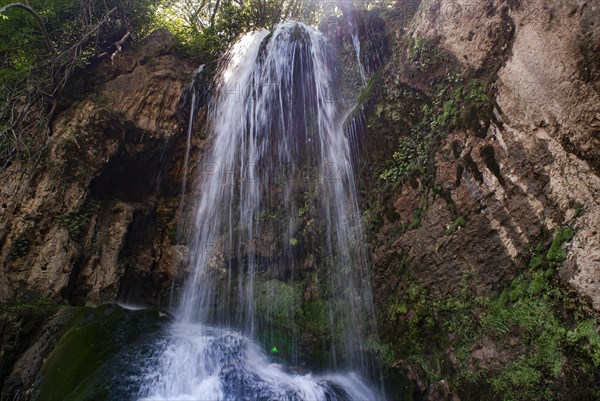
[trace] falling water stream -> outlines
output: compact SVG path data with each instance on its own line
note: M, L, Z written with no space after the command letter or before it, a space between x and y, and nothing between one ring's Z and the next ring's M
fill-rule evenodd
M177 319L166 338L158 342L144 370L140 398L144 400L346 400L370 400L381 399L367 378L372 365L365 346L366 337L376 335L367 260L355 185L353 137L344 131L344 123L351 108L339 100L341 85L335 54L322 34L313 28L294 22L284 22L270 32L263 30L245 35L232 47L218 75L215 96L209 107L210 146L200 168L198 204L189 245L192 256L190 273L185 283L176 312ZM283 310L290 327L294 327L294 309L277 303L289 296L281 282L295 283L301 275L300 256L315 253L319 270L324 272L321 279L324 314L328 318L327 373L313 374L283 364L269 357L259 339L271 345L269 318ZM293 367L303 362L297 345L300 332L289 332L289 359ZM311 221L315 240L301 244L303 221Z

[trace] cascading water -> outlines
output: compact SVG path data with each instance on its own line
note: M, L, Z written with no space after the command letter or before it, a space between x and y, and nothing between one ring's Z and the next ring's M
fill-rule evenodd
M231 50L219 75L217 94L208 112L213 142L202 167L201 194L195 218L195 233L190 242L193 251L192 267L177 309L178 322L172 326L170 336L159 343L148 363L140 396L147 400L370 400L382 398L362 382L370 364L364 345L365 337L374 334L374 317L361 221L354 180L351 139L344 133L344 121L349 113L338 100L341 89L335 59L323 35L314 29L295 22L279 24L272 33L264 30L244 35ZM329 318L328 350L330 368L347 373L323 375L300 374L270 361L254 338L272 342L269 321L281 313L293 328L296 310L281 282L293 283L303 275L298 265L303 253L314 253L322 275L322 313ZM292 328L288 334L288 358L294 363L301 362L297 346L299 333ZM297 242L308 219L314 227L312 243L303 245Z

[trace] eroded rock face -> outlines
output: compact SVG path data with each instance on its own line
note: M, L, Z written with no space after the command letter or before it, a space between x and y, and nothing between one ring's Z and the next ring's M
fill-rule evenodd
M569 294L568 301L578 305L597 333L600 308L600 181L598 165L600 158L600 93L598 84L600 32L589 16L600 14L599 2L424 0L404 34L391 35L392 55L382 72L382 94L375 102L366 132L366 147L370 163L363 172L368 177L364 192L373 258L373 281L375 301L381 317L381 331L391 345L401 343L405 353L440 359L439 373L446 378L465 370L495 372L495 378L518 358L531 354L532 345L523 339L518 323L509 324L500 338L488 337L483 330L450 319L463 311L445 310L443 304L458 299L477 312L467 319L479 320L476 299L492 300L510 292L511 285L542 263L555 288ZM452 88L448 81L460 74L464 87L473 82L485 82L492 96L487 120L478 115L474 125L459 123L440 134L427 156L432 163L397 180L377 181L379 174L389 165L399 141L421 130L419 108L434 103L440 87ZM555 301L542 321L546 323L561 315L560 329L574 330L569 314L573 310ZM495 399L493 392L485 393L485 386L453 385L468 399ZM437 399L450 399L456 395L437 391L444 388L430 383L417 389ZM548 263L554 242L564 247L566 258L556 263ZM565 365L560 376L597 379L594 370L573 373ZM565 382L564 399L587 398ZM425 377L413 366L403 369L416 384ZM564 243L553 241L566 229L575 234ZM476 333L476 337L466 347L463 337ZM388 29L396 33L394 21L387 19ZM462 362L457 364L457 349L462 347ZM402 342L404 337L417 338L414 343ZM397 366L404 366L406 355L402 354ZM447 330L434 339L440 326ZM597 388L590 385L589 394L597 394ZM555 384L563 379L554 375ZM512 300L501 307L510 308ZM401 106L388 107L393 101ZM464 110L457 110L459 120ZM412 152L411 161L419 156Z
M541 2L523 2L522 8L515 18L517 30L511 57L499 72L498 104L508 118L508 127L499 138L504 151L511 156L520 150L527 162L521 161L531 172L546 176L548 181L538 197L543 202L551 203L554 207L548 209L563 213L547 225L571 223L579 207L584 212L574 225L577 230L567 264L562 268L563 277L584 295L592 299L595 308L600 310L600 237L598 233L600 218L600 94L597 80L589 81L589 73L597 75L599 65L597 53L594 61L582 50L589 46L598 50L600 43L600 32L590 24L591 15L599 15L600 5L596 2L580 2L571 3L553 2L544 9ZM515 167L506 167L506 175L514 184L526 190L528 184ZM543 12L532 12L543 8Z
M106 106L111 109L120 111L125 119L135 124L138 128L163 135L171 135L180 129L177 116L177 107L184 88L189 82L191 65L186 61L179 60L172 55L173 47L171 34L165 30L159 30L154 32L145 46L135 49L124 57L118 57L113 64L105 63L99 71L115 77L106 83L102 92L106 99Z
M391 243L375 248L375 286L382 286L382 294L388 294L395 280L387 280L409 269L417 281L441 295L456 292L466 274L477 277L472 284L481 291L488 291L503 280L510 279L519 267L528 261L529 245L537 241L543 228L551 231L560 226L572 225L576 233L561 271L563 279L592 301L595 308L600 309L600 236L597 231L600 218L600 179L598 175L600 110L598 83L589 77L598 75L598 57L592 56L589 49L598 49L600 34L590 21L590 15L599 13L597 2L528 1L524 2L425 0L410 26L408 36L434 42L456 59L465 73L492 77L497 90L495 116L488 130L481 135L459 129L444 139L435 160L436 183L451 199L433 196L426 200L427 211L415 228L389 241L395 230L410 223L413 211L424 203L419 190L406 185L382 195L388 200L378 214L384 222L376 236ZM450 235L446 234L456 215L468 214L467 222ZM397 40L395 51L402 52L402 40ZM412 85L419 85L422 77L416 77Z
M180 98L196 67L192 62L179 59L173 52L173 39L167 31L156 31L141 45L118 54L113 61L105 60L94 70L95 94L75 103L58 115L53 124L53 135L46 160L35 167L16 163L0 173L1 200L0 219L3 228L0 234L0 301L14 300L27 294L76 302L104 302L116 300L126 277L149 289L139 302L159 302L161 289L170 287L169 281L177 271L182 260L174 257L166 228L174 226L179 193L179 179L183 149L182 128L178 115ZM200 139L193 138L196 150Z

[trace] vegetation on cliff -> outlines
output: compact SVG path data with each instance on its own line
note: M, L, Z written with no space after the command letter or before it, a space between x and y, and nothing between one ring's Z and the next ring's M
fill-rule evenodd
M243 32L259 28L268 28L284 18L293 18L314 22L319 9L318 3L295 0L249 0L245 1L223 0L163 0L159 1L141 0L94 0L85 2L77 0L25 0L21 3L4 0L0 2L0 115L0 168L4 168L15 158L36 160L41 157L48 139L52 134L52 119L74 98L80 97L82 85L89 85L81 76L81 72L88 66L106 59L115 59L124 46L140 41L157 28L167 28L175 35L184 54L206 60L213 60L235 39Z
M370 231L381 338L373 347L387 366L393 366L412 379L414 397L425 395L437 399L450 399L452 392L464 400L595 399L599 397L600 322L590 303L572 290L560 275L578 225L576 216L555 228L548 228L543 211L538 218L533 217L518 257L502 259L493 239L495 227L483 238L489 224L485 215L502 220L501 229L518 230L496 212L487 211L496 190L508 198L511 183L498 159L497 133L503 129L502 112L497 103L497 74L503 59L489 60L479 68L467 68L440 44L447 38L415 34L412 28L393 43L391 54L381 73L372 78L364 104L367 111L366 146L372 158L367 169L372 181L367 184L365 219ZM499 49L510 49L513 32L507 6L502 12L504 30L488 33ZM401 25L382 12L388 28L399 33ZM464 258L475 251L485 253L485 257ZM434 237L435 244L421 245ZM582 215L579 206L572 216Z
M508 11L488 10L502 15L505 30L490 32L490 37L502 43L492 50L505 54L478 70L460 68L461 63L436 40L406 34L406 18L400 22L398 7L379 8L375 1L371 10L358 18L387 25L385 29L373 30L373 25L363 25L361 62L372 63L370 79L359 99L365 114L367 165L364 215L372 249L381 339L369 338L368 346L386 367L400 371L411 379L417 395L445 380L462 399L600 399L600 339L598 314L580 294L572 291L561 274L580 220L563 218L564 210L554 213L554 229L548 229L544 214L514 212L512 203L541 199L548 211L554 202L525 192L505 181L522 174L534 176L527 191L548 185L549 177L517 169L509 179L498 162L498 138L488 132L503 128L497 101L497 74L513 39ZM212 62L232 40L246 30L270 26L286 16L315 22L322 11L312 2L263 0L149 1L23 0L28 9L13 6L0 14L0 170L16 159L42 159L54 116L74 99L86 96L81 73L105 60L118 59L120 47L139 42L157 27L166 27L175 35L180 56ZM274 275L259 277L256 306L261 317L259 338L267 348L275 347L280 358L291 359L296 355L317 365L326 360L327 341L340 334L331 329L323 294L319 293L321 278L318 263L309 264L296 282ZM57 304L37 304L2 308L7 338L19 330L0 351L2 379L7 376L20 354L29 346L34 327L58 312ZM75 241L80 240L101 205L91 198L80 205L54 211L51 220ZM77 320L51 356L45 372L77 357L68 348L79 349L97 328ZM314 201L308 191L297 214L302 227L289 242L297 253L318 255L317 245L310 243L309 210ZM36 244L32 228L14 235L8 255L10 261L22 260ZM398 40L383 69L364 49L384 47L372 39L378 34ZM82 313L109 318L108 327L127 332L117 307ZM163 206L158 218L169 221L171 244L186 248L175 240L173 205ZM61 381L58 391L48 397L80 396L74 382ZM510 242L517 236L527 238L512 258L506 257L503 241ZM99 390L92 373L97 367L76 359L74 365ZM79 161L82 147L96 147L105 138L99 134L96 142L75 144L68 152ZM512 213L526 221L529 231L510 225ZM97 347L90 354L106 363L110 355ZM100 188L101 196L118 197L108 190L112 174ZM146 220L136 218L131 230L146 230ZM277 220L276 211L267 210L259 218ZM489 231L486 214L501 227ZM433 244L422 231L432 231L439 241ZM494 182L494 191L481 193L485 183ZM297 341L309 346L299 352L294 347ZM57 175L74 169L65 163ZM153 63L157 57L151 56L138 63ZM495 232L506 229L508 240ZM466 252L482 257L467 260ZM138 160L129 161L124 168L131 168ZM110 168L123 161L115 157ZM577 203L577 217L584 209ZM505 203L491 203L501 197ZM447 259L436 265L437 257Z

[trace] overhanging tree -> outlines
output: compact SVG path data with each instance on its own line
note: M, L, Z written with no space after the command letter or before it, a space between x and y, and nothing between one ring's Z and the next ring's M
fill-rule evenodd
M140 32L147 28L153 15L154 2L150 0L24 0L20 2L8 2L0 7L0 105L0 169L5 167L16 158L32 158L40 155L51 132L52 119L61 102L63 93L78 70L100 56L113 55L133 33Z

